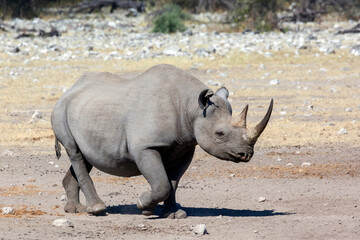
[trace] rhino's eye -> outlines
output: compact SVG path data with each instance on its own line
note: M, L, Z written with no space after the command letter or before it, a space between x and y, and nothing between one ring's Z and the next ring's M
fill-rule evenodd
M215 133L217 137L221 138L225 136L225 135L224 131L220 130L217 130Z

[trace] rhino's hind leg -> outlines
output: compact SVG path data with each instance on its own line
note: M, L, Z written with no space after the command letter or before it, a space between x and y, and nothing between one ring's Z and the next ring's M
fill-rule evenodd
M138 200L137 205L144 215L152 215L155 208L159 202L165 201L168 197L170 193L171 189L163 163L160 154L155 150L147 149L149 150L144 150L137 156L136 163L140 171L147 180L151 187L151 191L143 192Z
M84 194L86 199L86 212L93 214L98 214L105 211L106 207L103 201L99 197L95 189L93 182L90 177L89 174L88 166L89 164L83 157L81 153L80 153L78 149L75 150L69 149L65 147L69 156L73 170L75 174L77 182L80 188Z
M183 210L178 208L176 201L176 197L175 195L178 185L180 179L189 166L193 157L195 149L194 147L193 149L191 149L182 156L180 162L179 160L179 165L178 165L172 169L168 170L168 177L170 181L171 185L171 191L169 196L164 202L164 206L165 206L160 216L161 217L165 218L180 219L186 218L187 216L186 212Z
M80 188L76 179L75 174L71 166L70 168L67 172L62 182L64 188L66 192L67 198L67 202L64 208L65 212L72 213L78 213L85 212L86 210L86 206L85 206L80 203L79 196L79 192Z

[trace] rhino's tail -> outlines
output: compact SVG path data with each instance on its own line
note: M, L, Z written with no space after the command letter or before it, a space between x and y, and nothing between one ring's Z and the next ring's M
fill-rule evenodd
M61 156L61 147L57 138L56 137L55 135L55 146L56 156L58 160Z

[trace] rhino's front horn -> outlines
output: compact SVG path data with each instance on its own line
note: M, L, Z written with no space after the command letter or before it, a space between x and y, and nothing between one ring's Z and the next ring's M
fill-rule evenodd
M245 128L246 128L246 121L248 109L248 105L246 105L240 114L236 115L233 119L233 125L238 127Z
M249 129L247 135L249 140L253 143L255 143L257 139L266 127L271 115L273 107L273 100L272 98L267 112L263 119L253 128Z

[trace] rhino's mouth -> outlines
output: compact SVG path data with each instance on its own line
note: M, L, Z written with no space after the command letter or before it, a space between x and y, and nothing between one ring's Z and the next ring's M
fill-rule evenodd
M224 161L225 160L231 161L237 163L242 162L246 163L244 162L249 162L251 160L252 156L252 154L226 154L229 156L225 159L224 157Z

